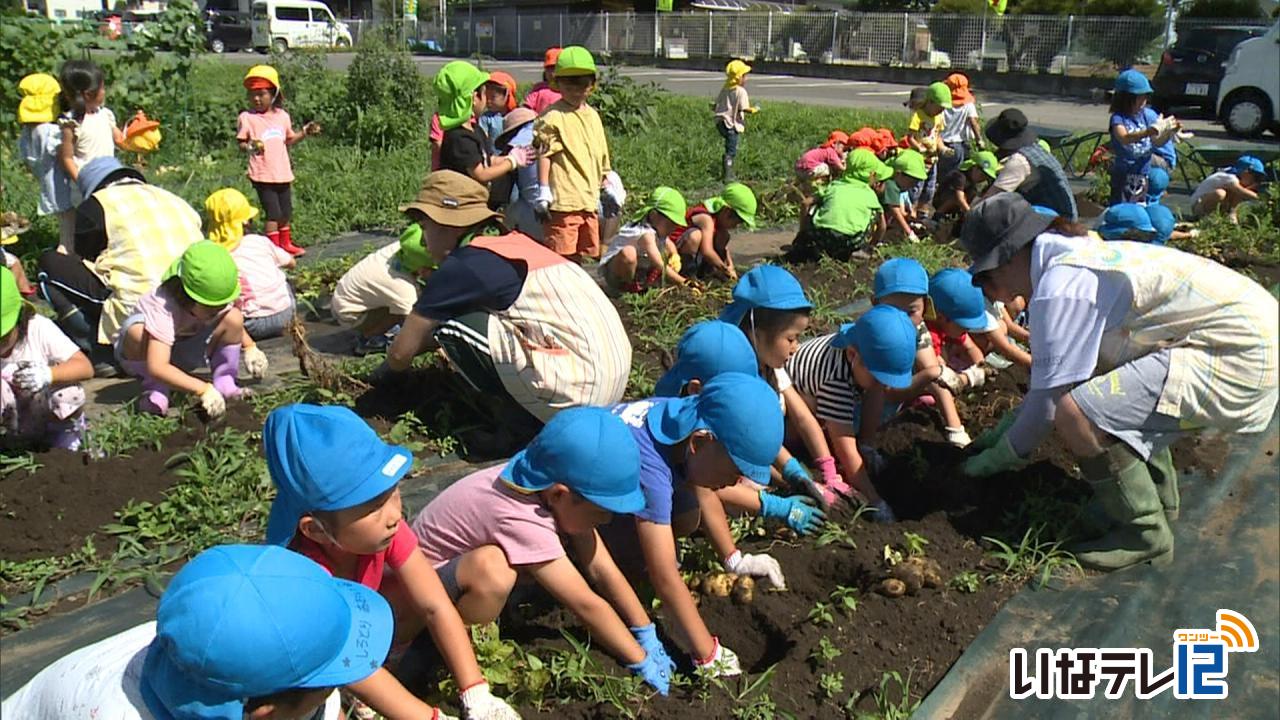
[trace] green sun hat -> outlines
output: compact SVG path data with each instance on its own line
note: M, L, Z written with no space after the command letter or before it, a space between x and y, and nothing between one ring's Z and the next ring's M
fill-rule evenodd
M425 268L436 269L437 264L426 248L423 242L423 233L421 225L413 222L400 236L397 257L403 270L410 273L415 273Z
M914 149L906 149L898 152L891 164L895 170L919 181L925 181L928 177L928 172L923 155Z
M936 82L929 85L927 89L927 100L938 104L945 108L951 108L953 99L950 88L944 82Z
M241 290L235 261L226 249L211 241L205 240L190 245L179 258L172 263L162 279L166 281L175 276L180 277L184 291L193 300L203 305L214 307L227 305L239 297Z
M680 227L687 227L686 215L687 211L687 202L680 192L671 187L659 186L654 189L645 205L636 217L636 221L643 221L651 211L655 210Z
M757 198L750 188L743 184L734 182L727 184L719 196L707 200L704 204L708 211L714 213L727 206L734 210L745 226L749 229L754 229L756 225L755 218L758 207Z
M597 67L594 59L589 50L581 46L569 46L562 49L557 61L554 73L556 77L584 76L597 74Z
M873 174L878 182L889 179L893 174L893 168L886 164L868 148L860 147L850 152L846 161L847 167L845 175L868 184Z
M17 285L16 278L12 271L7 267L0 266L0 338L11 332L17 323L21 310L22 300Z
M455 60L442 67L433 80L433 88L436 95L441 128L446 131L463 125L473 114L473 94L489 80L489 74L465 61Z
M978 151L972 156L966 159L960 163L959 168L962 171L966 171L974 167L979 167L990 178L994 180L1003 166L991 151Z

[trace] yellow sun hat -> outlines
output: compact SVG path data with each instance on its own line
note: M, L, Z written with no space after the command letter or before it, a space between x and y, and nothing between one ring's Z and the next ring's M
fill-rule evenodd
M22 97L18 110L18 119L20 123L44 123L53 122L55 118L57 100L61 90L60 84L53 76L43 73L35 73L25 76L19 83L18 88Z

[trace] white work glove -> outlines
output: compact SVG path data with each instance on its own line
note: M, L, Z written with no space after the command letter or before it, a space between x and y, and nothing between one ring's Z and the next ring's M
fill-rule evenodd
M532 199L532 203L535 215L538 220L545 223L549 218L549 207L554 199L553 193L548 185L539 184L536 194Z
M514 169L523 168L529 166L536 156L533 150L527 146L515 146L506 155L507 161L512 163Z
M41 362L21 361L13 375L13 384L28 394L35 394L47 388L52 383L51 368L46 364Z
M937 381L954 394L958 393L964 388L961 384L961 376L945 364Z
M226 401L223 395L211 384L207 384L199 395L201 406L210 418L217 418L225 414L226 408Z
M967 380L969 388L978 388L984 385L986 378L986 370L980 366L975 364L967 368L961 373Z
M913 230L909 230L906 235L907 240L912 243L919 243L920 239L918 235Z
M1172 140L1176 143L1180 143L1196 137L1194 133L1190 131L1179 129L1174 135Z
M255 344L243 350L243 356L244 366L251 377L258 379L263 378L267 371L269 364L267 356Z
M774 588L781 590L786 590L785 580L778 561L767 554L744 554L739 550L735 550L733 554L725 560L724 566L729 572L741 575L767 578Z
M520 720L520 715L505 701L492 695L487 682L482 681L461 692L461 699L464 709L464 717L468 720Z
M740 661L735 653L721 645L717 637L713 637L714 649L711 655L706 660L694 659L695 672L712 677L733 677L741 674Z

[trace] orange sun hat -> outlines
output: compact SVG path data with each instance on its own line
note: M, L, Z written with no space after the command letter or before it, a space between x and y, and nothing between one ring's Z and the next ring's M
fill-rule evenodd
M490 73L487 83L493 83L503 86L507 91L507 95L505 112L510 112L515 109L516 105L515 97L517 92L517 85L515 79L508 73L501 71L495 71Z
M833 130L824 143L820 147L827 148L833 147L837 143L848 145L850 138L846 133L840 130Z
M963 105L974 101L974 97L969 88L969 80L963 73L952 73L945 78L943 82L951 90L953 107L959 107Z

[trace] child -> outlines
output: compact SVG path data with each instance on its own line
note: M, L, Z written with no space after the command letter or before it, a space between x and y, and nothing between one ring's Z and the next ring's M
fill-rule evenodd
M516 170L511 196L506 206L504 220L507 227L521 232L540 242L544 236L544 229L534 210L534 200L538 195L538 170L535 163ZM533 126L537 114L529 108L521 106L508 113L503 120L503 130L496 140L496 152L505 153L515 148L525 148L531 152L534 139Z
M61 102L64 113L58 120L62 139L58 154L59 163L67 176L73 183L78 180L80 169L96 157L114 157L115 147L125 141L124 133L117 127L115 116L109 108L104 107L105 95L105 77L101 68L87 60L70 60L64 63L60 71Z
M1160 116L1147 105L1153 90L1149 81L1140 71L1129 69L1120 73L1115 82L1109 124L1113 157L1111 172L1111 192L1109 204L1125 202L1144 202L1147 190L1147 173L1151 163L1153 147L1166 144L1181 127L1176 118Z
M805 262L828 256L840 260L847 260L867 244L881 211L881 206L874 187L880 187L893 173L892 169L881 161L868 148L858 148L849 154L847 173L838 180L818 189L815 195L816 205L811 212L801 216L801 226L787 255L789 262Z
M242 391L237 384L243 334L243 315L231 304L241 295L237 267L227 249L207 240L189 246L163 277L161 285L138 300L132 313L124 322L115 344L115 359L127 373L141 380L143 393L138 402L138 410L159 415L168 413L170 389L186 391L197 397L206 413L215 419L225 413L227 399L239 397ZM190 376L189 371L208 364L212 383Z
M754 230L757 200L750 188L740 183L727 184L721 194L689 209L686 214L688 226L671 237L679 250L684 276L693 278L714 275L733 281L738 279L732 256L728 246L731 239L731 231L742 225Z
M985 189L998 175L1001 165L995 155L988 151L978 151L958 164L956 168L941 177L935 196L935 212L933 217L936 222L949 215L958 215L962 218Z
M522 102L523 106L533 111L535 115L540 115L550 106L561 99L561 94L554 88L555 70L561 51L560 47L552 47L545 50L543 67L542 80L531 89Z
M25 297L30 297L36 293L36 288L30 284L21 261L19 257L0 248L0 267L6 268L14 275L19 294ZM17 242L17 234L5 237L0 243L6 245Z
M951 73L943 81L950 91L952 104L945 106L942 115L943 125L940 136L943 151L938 162L936 177L941 180L958 167L969 155L969 144L974 143L980 151L984 147L982 129L980 125L974 97L970 90L968 77L962 73Z
M1171 210L1163 204L1148 204L1145 209L1155 233L1149 242L1158 245L1165 245L1171 240L1184 240L1195 236L1194 232L1184 232L1176 230L1176 219Z
M849 138L846 133L838 130L830 132L828 139L818 147L808 150L796 161L795 170L803 194L808 198L816 181L838 178L845 171L845 153Z
M882 522L896 522L891 506L877 493L868 467L874 460L856 437L869 412L880 412L864 405L864 397L871 389L902 388L910 386L917 334L906 314L893 307L881 305L868 310L856 323L842 325L839 332L811 339L801 345L786 366L800 395L819 421L844 475L851 478L853 490L875 511L873 519Z
M1096 232L1106 241L1127 240L1138 242L1149 242L1154 238L1156 231L1144 206L1136 203L1121 203L1109 206L1102 216Z
M692 533L705 519L728 531L722 510L720 518L703 518L699 506L704 497L714 500L714 491L735 484L741 474L762 485L769 480L770 464L782 445L783 430L777 395L758 377L726 372L707 383L698 394L682 398L656 398L617 405L612 411L628 425L640 452L640 484L646 506L631 516L619 516L601 533L612 554L629 560L640 554L649 581L662 603L670 637L691 655L696 671L722 678L742 674L737 656L708 631L680 574L675 538ZM730 535L730 554L721 557L727 570L739 574L768 577L774 588L785 588L785 579L776 560L769 556L744 554L733 547Z
M320 567L296 554L271 546L223 545L200 552L173 577L159 602L155 619L61 657L3 702L2 716L30 720L68 720L72 718L179 718L186 720L313 718L336 720L341 715L335 686L361 686L381 665L392 642L392 615L384 599L359 585L330 577Z
M530 163L530 154L526 148L514 148L508 156L492 158L488 150L489 141L477 126L476 116L482 113L487 105L485 87L491 76L468 62L457 60L448 63L438 72L433 82L443 136L441 145L439 170L454 170L490 187L489 206L496 209L506 204L509 199L511 185L510 181L496 182Z
M1264 164L1257 158L1250 155L1241 155L1231 167L1213 173L1207 177L1198 185L1191 198L1193 216L1199 218L1218 212L1226 212L1232 223L1238 222L1237 209L1240 203L1258 199L1258 190L1265 175Z
M600 240L598 211L600 191L611 168L609 149L600 116L586 101L595 86L597 68L594 59L588 49L578 46L563 48L558 58L555 73L555 82L563 97L546 109L535 123L535 146L540 152L538 163L539 196L535 200L535 209L544 220L545 234L544 244L562 256L579 261L582 257L599 258Z
M52 447L73 450L80 449L85 422L82 410L85 399L84 389L77 383L94 377L93 367L86 355L47 318L34 312L34 308L21 299L13 273L7 267L0 267L0 425L6 433L23 440L47 441Z
M417 547L417 540L403 516L398 481L413 468L413 456L407 449L386 444L362 419L345 407L293 404L271 411L263 429L263 443L270 473L278 492L269 514L266 543L285 546L316 562L335 577L353 582L380 593L391 606L395 621L395 642L405 644L427 629L461 691L461 699L468 718L518 720L519 716L505 702L493 696L477 664L466 629L431 564ZM378 713L392 717L433 717L434 710L408 692L391 673L382 668L351 688L357 697Z
M718 95L713 108L717 130L724 139L724 153L722 161L722 182L729 183L735 180L734 164L739 147L739 136L745 132L745 115L757 113L760 109L751 105L745 86L752 68L741 60L731 60L725 68L726 80Z
M881 197L884 214L881 223L881 235L890 235L900 233L907 241L915 243L920 241L911 224L915 214L910 194L920 182L924 182L930 176L924 156L915 150L908 149L898 152L889 164L895 171L893 177L886 182Z
M354 351L357 356L386 352L389 342L387 332L404 321L417 301L421 286L437 265L424 246L421 226L413 222L398 241L389 244L359 261L338 280L331 299L331 313L340 326L354 329L357 333Z
M608 249L601 258L600 271L608 288L614 292L639 293L666 282L682 286L688 282L680 273L680 257L670 235L680 228L686 227L686 203L682 195L672 188L660 186L655 188L644 208L636 216L634 222L628 224L610 241Z
M246 367L254 377L263 377L266 357L256 347L254 341L280 336L292 320L295 309L294 298L282 268L293 268L296 263L294 257L261 235L246 232L249 222L258 215L258 209L251 206L243 194L232 188L224 188L213 193L206 199L205 208L208 219L208 239L227 249L236 263L241 292L233 305L242 313L245 332L244 343Z
M693 325L683 334L677 346L674 365L655 383L654 397L683 397L697 394L708 381L723 373L734 372L750 375L759 373L759 366L754 349L743 333L734 325L718 320L704 320Z
M1153 164L1148 171L1146 205L1157 204L1161 202L1170 182L1170 177L1168 171Z
M40 187L40 197L37 209L39 215L57 214L59 222L59 236L58 251L64 254L73 252L75 217L71 179L66 167L58 161L62 140L62 131L55 122L56 106L61 89L56 79L44 72L25 76L18 85L22 97L18 110L18 119L23 127L19 142L19 153ZM28 287L23 276L19 286L25 291Z
M267 65L255 65L248 70L242 82L246 90L250 109L239 114L236 138L241 149L248 154L248 176L256 191L266 215L265 227L266 235L271 242L294 256L304 255L306 251L293 243L291 234L292 196L291 186L294 177L287 148L321 132L320 126L314 122L305 123L300 133L294 131L289 113L283 107L283 94L277 70Z
M640 455L627 425L603 408L571 408L556 415L527 447L506 463L473 473L447 487L421 511L411 524L420 548L432 564L465 624L484 624L496 620L517 583L533 580L570 609L606 649L663 696L668 693L674 666L642 604L601 541L595 527L609 521L614 513L629 514L643 510L646 501L639 484ZM569 558L562 537L569 541L575 559Z
M938 272L929 280L929 294L930 306L926 320L936 354L949 360L955 359L942 353L948 343L961 348L959 373L953 370L949 361L938 380L954 393L969 387L980 387L985 383L986 375L978 366L987 353L995 352L1027 369L1031 366L1031 355L1009 340L1004 321L993 313L982 293L972 282L972 276L964 269L948 268ZM970 342L977 348L978 354L973 353Z
M486 151L490 155L497 155L496 140L503 130L503 120L506 114L514 110L516 106L515 95L517 88L515 79L506 72L496 71L489 74L489 79L484 85L485 110L479 117L477 124L487 141Z
M923 186L917 186L910 190L913 204L927 205L932 202L937 177L936 172L937 162L940 156L951 151L942 143L941 134L945 124L942 115L944 109L952 107L953 101L950 90L946 84L936 81L928 86L921 101L910 105L912 112L908 122L908 131L904 138L907 147L922 154L929 169Z

